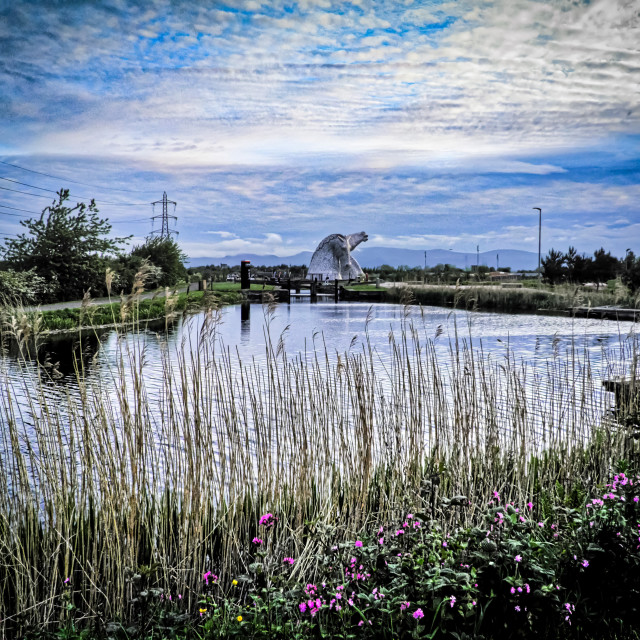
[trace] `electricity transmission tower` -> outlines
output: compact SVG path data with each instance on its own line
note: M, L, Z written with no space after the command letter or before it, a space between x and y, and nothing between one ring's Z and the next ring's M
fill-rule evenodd
M162 204L162 214L152 216L152 221L159 218L161 219L161 228L158 230L152 230L151 234L159 234L162 239L170 237L170 234L178 234L177 230L169 230L169 218L174 219L177 223L177 216L168 214L168 205L173 203L174 213L177 205L175 201L168 200L166 190L163 194L162 200L152 202L153 211L155 212L155 204Z

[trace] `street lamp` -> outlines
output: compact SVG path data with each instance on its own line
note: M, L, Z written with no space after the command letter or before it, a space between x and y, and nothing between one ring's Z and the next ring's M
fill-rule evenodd
M534 207L533 210L539 210L539 236L538 259L538 276L540 280L542 276L541 269L541 208L537 207Z

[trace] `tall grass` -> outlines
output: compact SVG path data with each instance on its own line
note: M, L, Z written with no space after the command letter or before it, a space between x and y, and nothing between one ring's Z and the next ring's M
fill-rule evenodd
M74 582L74 603L88 623L129 617L134 577L147 571L157 586L180 593L194 607L203 571L212 569L227 583L247 567L243 548L256 534L258 515L272 510L282 521L269 542L291 550L297 559L295 571L313 571L315 552L323 543L323 526L328 524L349 535L365 524L389 521L410 505L433 515L441 497L462 494L474 499L497 489L504 497L524 503L547 487L561 486L568 491L601 480L629 442L615 422L602 417L608 413L607 399L599 392L601 371L594 370L586 355L573 353L574 362L558 358L534 369L507 350L501 357L485 353L472 336L457 336L442 355L437 336L425 336L421 325L408 314L400 332L389 335L390 356L382 362L366 331L362 348L336 354L316 335L307 354L287 354L267 318L265 359L246 362L217 341L218 313L210 308L199 331L173 349L166 343L161 355L162 379L151 388L146 375L148 349L143 332L121 337L113 368L96 381L78 364L77 391L54 385L40 368L36 385L27 385L29 362L22 360L23 379L1 372L0 410L0 631L11 637L27 627L53 625L64 616L62 585L67 577ZM621 354L604 354L626 369L637 363L638 343L632 336ZM474 519L473 508L460 517Z
M462 309L476 309L499 310L505 312L534 312L539 310L554 311L567 311L575 307L586 306L592 307L614 305L630 308L640 308L640 294L633 295L623 284L617 284L611 292L605 288L600 291L590 290L583 287L567 285L559 285L552 288L534 288L530 287L514 288L496 286L464 286L428 285L408 287L400 284L386 289L386 302L402 302L410 295L413 302L425 305L450 306Z

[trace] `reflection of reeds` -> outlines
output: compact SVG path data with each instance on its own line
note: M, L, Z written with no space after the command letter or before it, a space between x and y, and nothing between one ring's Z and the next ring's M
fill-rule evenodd
M245 545L255 535L259 513L276 511L281 521L269 540L297 557L296 567L312 567L324 524L339 527L345 532L391 518L408 505L433 514L440 495L468 495L474 504L494 490L521 503L557 485L568 491L598 481L621 452L625 440L615 425L604 420L605 403L592 400L600 382L583 353L555 358L535 368L517 361L507 347L501 357L487 355L471 336L456 335L444 357L435 337L426 339L405 314L402 332L389 334L390 358L381 360L366 330L361 347L335 356L315 335L316 351L289 357L266 321L267 345L264 362L242 362L216 340L216 311L209 311L194 344L184 341L174 354L164 348L159 388L147 388L144 335L122 336L115 370L97 386L78 373L78 393L56 391L43 377L36 388L19 388L8 380L0 402L1 448L0 499L0 629L10 636L22 623L43 624L61 616L59 594L66 576L72 579L77 606L94 619L127 618L131 586L126 574L142 565L157 565L158 585L177 590L194 603L203 570L212 568L227 581L246 569ZM452 522L472 522L474 510L449 516ZM629 363L637 356L637 340L630 339L625 357Z

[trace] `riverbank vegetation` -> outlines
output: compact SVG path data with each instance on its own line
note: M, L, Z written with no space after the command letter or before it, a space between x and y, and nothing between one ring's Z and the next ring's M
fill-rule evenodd
M239 283L214 283L205 291L157 291L153 297L142 298L138 295L121 296L118 302L96 303L86 296L81 306L71 308L26 310L22 307L14 305L0 305L0 341L3 335L8 339L13 333L23 337L27 336L44 338L47 334L59 332L72 333L80 329L92 332L99 329L118 327L122 329L141 326L141 324L160 321L164 324L171 323L179 314L198 311L207 308L241 303L244 299ZM253 284L250 289L254 291L270 291L274 287Z
M561 629L564 637L630 637L638 593L638 478L632 474L637 445L620 414L613 420L607 395L600 392L600 379L638 367L638 337L624 338L621 352L605 352L597 365L569 344L567 357L555 357L540 367L518 361L508 348L499 356L487 354L464 329L445 346L440 332L428 335L419 315L407 307L402 332L389 336L391 351L383 366L367 332L346 353L336 354L315 336L316 353L287 355L279 336L271 336L268 307L265 359L248 363L232 355L217 339L217 313L213 307L179 345L140 331L118 342L100 381L78 366L79 394L52 383L42 369L33 388L5 376L0 404L0 631L7 637L121 638L324 637L546 637ZM161 360L162 378L149 385L144 373L150 353Z
M594 307L610 305L633 309L640 308L640 294L634 294L620 282L611 287L597 290L567 285L560 285L553 287L523 287L519 288L498 286L467 286L427 285L399 286L386 288L385 301L405 304L409 302L416 304L440 306L471 310L491 310L507 312L535 312L540 311L569 312L576 307Z
M69 202L69 189L61 189L53 203L44 209L39 217L19 221L25 230L15 238L7 238L0 250L0 283L3 300L15 304L40 304L82 299L85 295L99 296L117 292L129 292L135 285L136 275L144 266L148 287L170 287L186 281L187 271L183 264L187 257L171 236L149 236L142 245L135 246L128 254L123 250L130 237L114 238L110 236L111 226L108 220L99 217L99 211L93 199L89 204L81 203L71 206ZM110 275L105 284L105 272Z

